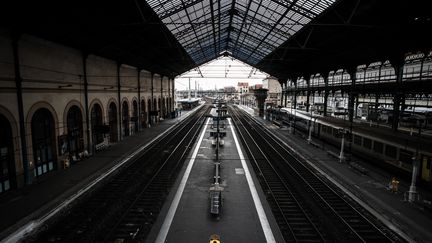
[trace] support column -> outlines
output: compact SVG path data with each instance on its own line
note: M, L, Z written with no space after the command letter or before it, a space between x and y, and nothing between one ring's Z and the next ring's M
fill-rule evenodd
M170 85L170 80L172 79L168 78L168 84L167 82L168 90L168 98L167 107L168 113L168 117L170 117L172 111L171 108L171 100Z
M392 130L397 132L398 128L400 113L400 107L402 94L398 93L397 92L394 96L393 101L393 113Z
M29 172L29 164L27 150L26 136L25 123L23 103L22 90L22 78L20 72L19 48L18 44L20 37L20 35L13 33L13 37L12 44L13 49L14 63L15 81L17 92L17 101L18 105L19 123L20 136L21 148L22 158L24 177L24 184L28 185L32 183L32 178Z
M87 151L90 152L90 150L93 154L93 150L90 148L92 147L90 143L90 126L89 109L88 90L87 67L86 69L86 67L88 54L84 52L82 58L83 56L82 62L83 60L83 70L84 88L84 92L85 112L86 125L87 143Z
M141 110L141 93L140 76L141 71L138 67L137 69L137 86L138 91L137 92L138 98L138 102L137 107L138 105L137 117L136 117L138 124L138 131L140 132L142 130L141 121L141 115L142 117Z
M151 93L151 110L149 112L149 117L148 115L149 121L149 125L152 125L152 119L153 113L155 109L154 98L154 82L153 84L154 78L154 73L151 73L151 89L150 87Z
M176 103L175 98L175 83L174 79L171 80L172 86L172 91L171 89L172 95L172 99L171 104L173 107L173 112L175 108L176 108L175 105L176 104L175 101Z
M392 61L391 61L393 66L395 70L396 77L397 89L396 94L395 92L394 97L393 102L394 100L393 109L393 115L392 130L397 132L399 123L401 111L400 113L400 106L401 102L404 98L404 94L400 91L400 87L402 82L403 74L404 59L402 58L397 58Z
M327 116L327 112L328 98L329 94L328 83L328 73L324 74L322 74L324 81L325 85L324 96L324 103L323 112L323 116Z
M350 124L352 124L354 115L354 104L356 95L354 92L356 81L356 68L347 69L351 79L351 86L349 94L348 106L349 118ZM352 132L351 130L350 128L350 132Z
M164 108L163 95L163 78L162 74L160 78L161 84L161 91L160 89L161 95L161 100L160 98L161 102L160 103L161 107L159 107L160 111L160 117L165 118Z
M122 140L122 111L121 94L121 89L120 76L120 72L121 64L119 63L117 63L117 84L118 104L119 104L118 111L119 120L118 124L119 124L118 128L119 132L119 141Z
M259 116L263 118L264 112L265 99L267 98L267 89L261 89L263 88L254 90L254 94L256 98L258 108L259 112Z
M310 102L310 75L305 75L305 79L307 83L307 95L306 93L307 97L305 98L307 98L306 103L306 112L309 112Z
M288 93L287 91L288 87L288 79L285 83L285 93L284 91L285 95L285 99L284 106L287 107L287 103Z

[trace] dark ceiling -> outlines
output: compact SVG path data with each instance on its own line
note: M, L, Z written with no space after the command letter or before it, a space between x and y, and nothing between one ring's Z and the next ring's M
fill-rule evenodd
M408 52L429 51L432 46L432 21L431 0L339 0L323 12L304 24L307 26L290 33L287 40L281 45L274 41L274 49L254 59L249 55L244 55L245 49L228 43L234 39L228 39L225 45L214 41L219 33L206 26L206 38L213 39L205 49L214 48L213 54L208 56L214 58L226 52L247 63L282 80L290 77L311 74L341 68L351 68L357 65L388 59L396 60ZM0 17L3 26L17 33L27 33L80 49L87 52L113 59L119 62L135 66L172 78L205 62L208 59L200 59L179 43L178 38L167 27L149 5L151 1L136 0L110 1L31 1L13 0ZM235 28L244 24L240 21L251 21L244 13L244 9L234 1L226 7L225 20L235 19L237 25L227 26L232 35L248 35L244 28ZM179 2L180 7L188 7L185 3L202 5L203 0L185 0L167 1L157 0L162 3ZM286 3L285 9L300 1L278 0L262 0L262 2L271 1L280 5ZM225 0L208 0L215 6ZM224 24L213 16L214 25ZM199 39L201 35L195 30L193 39ZM257 45L253 49L259 50L263 46ZM274 31L273 26L267 26L269 31ZM276 25L276 19L268 21Z

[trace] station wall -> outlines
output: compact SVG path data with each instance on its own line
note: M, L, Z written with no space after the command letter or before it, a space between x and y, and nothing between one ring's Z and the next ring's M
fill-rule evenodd
M117 141L141 131L151 123L167 117L173 106L172 93L174 82L166 77L143 70L92 54L86 55L80 50L25 34L14 40L9 32L0 29L0 135L6 134L0 138L0 193L32 183L49 172L62 169L66 166L72 166L86 155L91 155ZM20 118L19 92L22 96L22 117ZM158 111L155 116L149 117L150 111ZM149 109L149 101L156 107ZM22 130L25 141L20 140ZM24 125L20 128L20 120ZM151 89L153 80L153 93Z

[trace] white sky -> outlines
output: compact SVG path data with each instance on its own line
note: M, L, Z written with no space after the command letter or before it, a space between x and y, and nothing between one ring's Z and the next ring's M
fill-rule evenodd
M175 88L178 90L187 90L189 85L189 77L190 81L191 89L195 89L195 80L200 90L204 90L215 89L215 85L217 89L227 86L232 86L237 87L237 82L247 82L251 85L258 84L262 84L262 80L268 77L269 75L254 68L238 60L231 57L221 57L202 65L199 67L184 73L181 75L175 78Z

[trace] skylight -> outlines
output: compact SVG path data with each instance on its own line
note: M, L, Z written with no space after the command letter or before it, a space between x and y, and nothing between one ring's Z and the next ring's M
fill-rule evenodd
M332 5L337 0L244 0L240 1L230 0L146 0L150 6L185 49L198 66L217 57L222 51L230 51L235 58L252 65L259 62L317 16Z

